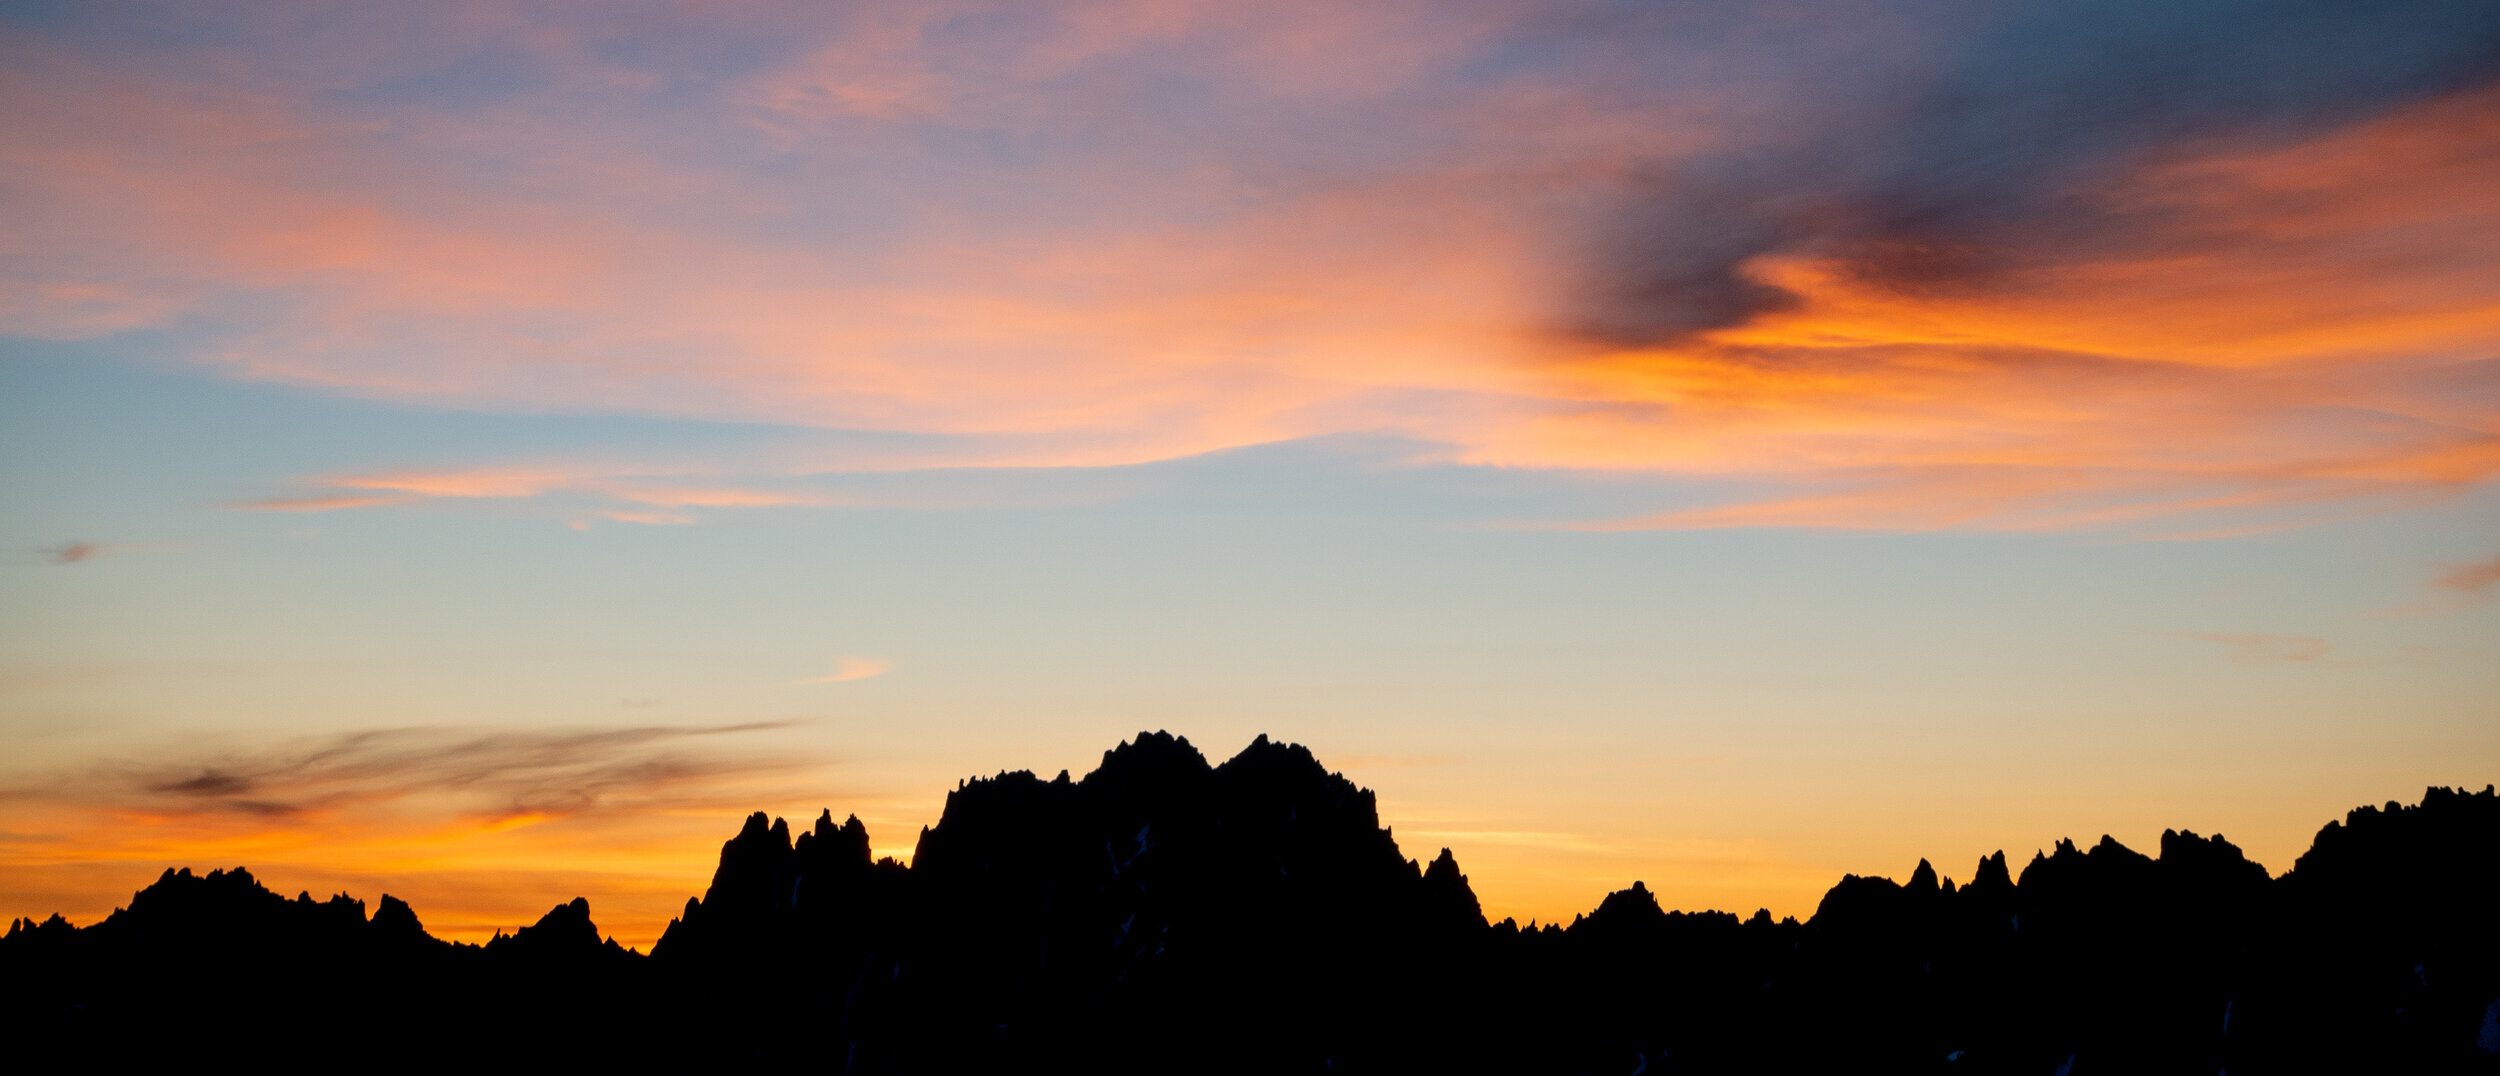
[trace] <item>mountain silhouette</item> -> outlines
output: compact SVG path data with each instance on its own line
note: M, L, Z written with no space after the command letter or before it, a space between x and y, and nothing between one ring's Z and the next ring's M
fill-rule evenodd
M1017 771L961 783L907 865L875 858L862 823L824 813L805 829L756 813L724 845L715 875L645 957L602 938L580 898L481 946L434 940L407 903L272 894L245 870L168 872L99 924L15 920L0 945L0 1031L23 1053L91 1063L160 1063L212 1055L390 1066L523 1063L678 1068L768 1065L840 1072L1866 1072L2031 1073L2500 1072L2500 801L2490 787L2351 811L2278 879L2220 836L2168 831L2151 857L2105 836L2087 848L2063 839L2015 871L2002 852L1980 860L1963 885L1921 860L1906 879L1843 876L1807 920L1668 910L1637 880L1568 924L1490 923L1447 848L1426 864L1401 852L1369 791L1326 769L1306 748L1260 738L1220 766L1168 733L1140 733L1081 779Z

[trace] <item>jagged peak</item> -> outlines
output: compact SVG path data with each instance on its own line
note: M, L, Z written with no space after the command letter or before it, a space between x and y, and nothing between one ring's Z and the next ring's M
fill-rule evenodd
M1019 816L1028 812L1039 796L1051 795L1054 786L1043 782L1029 770L1002 771L993 777L971 779L948 793L936 828L937 832L954 832L966 824L983 825L982 819ZM924 836L930 831L924 826Z
M1001 790L1014 790L1040 786L1044 784L1031 770L1002 770L989 777L973 777L960 781L956 790L948 795L950 800L959 795L978 797L993 794Z
M1219 770L1265 766L1288 768L1323 777L1330 775L1311 750L1298 743L1283 743L1272 740L1264 734L1260 734L1252 742L1221 766Z
M183 868L176 877L180 880L188 881L196 879L198 883L213 887L228 886L237 889L266 889L244 865L228 869L211 869L206 875L194 876L190 868Z
M430 937L411 905L393 895L386 893L379 898L374 912L369 922L375 931L386 934Z
M2000 849L1992 854L1980 858L1974 872L1970 890L1985 892L1997 890L2010 890L2014 884L2004 851Z
M2489 834L2500 821L2500 800L2496 800L2492 785L2477 793L2439 786L2426 787L2422 803L2410 806L2390 801L2384 809L2365 806L2353 809L2340 824L2330 820L2320 829L2309 848L2296 858L2285 878L2304 888L2324 876L2344 876L2344 885L2376 871L2388 870L2398 860L2408 861L2406 869L2442 871L2487 863L2500 849L2467 834L2477 832Z
M1100 765L1081 780L1080 784L1123 783L1130 776L1152 771L1169 770L1196 775L1208 774L1212 768L1202 753L1184 737L1160 731L1140 731L1133 740L1125 740L1112 749L1105 751Z
M2246 861L2245 851L2230 842L2219 832L2204 838L2191 830L2165 830L2160 842L2158 859L2165 862L2175 860L2209 861L2213 860Z
M1930 892L1939 890L1938 875L1929 860L1921 857L1905 888L1915 891Z
M751 813L744 822L736 839L759 839L767 835L771 828L772 820L767 813L759 810Z
M2137 861L2149 862L2150 858L2126 846L2110 835L2105 833L2086 855L2097 862L2107 860L2132 862Z
M1421 880L1432 900L1438 901L1454 920L1462 920L1473 926L1482 926L1485 922L1480 901L1473 892L1466 875L1462 872L1451 850L1445 847L1430 865L1422 871Z
M22 919L13 918L6 938L13 940L25 935L37 934L56 936L76 933L78 929L61 914L57 912L40 922L30 916Z
M1609 893L1594 911L1583 917L1575 918L1574 926L1584 923L1624 923L1666 919L1666 914L1653 893L1647 889L1643 881L1637 880L1629 888Z
M1373 794L1338 772L1330 771L1309 748L1301 744L1275 742L1263 735L1215 770L1219 779L1233 781L1256 781L1282 787L1323 790L1330 799L1366 804L1377 803ZM1370 824L1377 826L1376 806Z
M868 865L871 851L866 829L854 813L838 825L832 820L829 809L824 809L808 832L801 833L792 849L801 863L796 869L804 872L816 865L843 864L864 867Z
M523 927L508 936L499 931L488 944L489 950L508 949L524 955L552 956L568 951L576 953L602 949L602 937L591 917L589 903L585 897L578 896L569 901L556 905L530 926Z
M578 923L586 926L591 923L590 906L585 896L577 896L569 901L555 905L530 928L525 929L562 928Z

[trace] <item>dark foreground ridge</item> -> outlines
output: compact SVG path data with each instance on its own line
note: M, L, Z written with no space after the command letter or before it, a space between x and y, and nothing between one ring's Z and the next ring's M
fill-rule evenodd
M1448 851L1426 865L1407 859L1380 823L1372 793L1323 768L1305 748L1260 740L1218 767L1182 739L1155 732L1123 744L1082 780L1019 772L963 783L919 842L913 865L871 859L865 827L823 816L803 833L758 813L724 847L716 876L646 957L602 940L582 899L556 907L534 926L478 947L432 939L405 902L277 896L244 871L170 871L98 925L16 920L0 946L0 1026L12 1055L100 1065L215 1059L360 1068L538 1064L707 1069L752 1065L829 1072L1869 1072L2034 1073L2500 1072L2500 798L2433 787L2418 805L2355 809L2277 879L2220 837L2167 831L2154 858L2104 838L2086 851L2065 840L2015 873L1999 852L1959 886L1922 861L1907 882L1844 876L1808 922L1664 911L1639 882L1564 927L1489 923Z

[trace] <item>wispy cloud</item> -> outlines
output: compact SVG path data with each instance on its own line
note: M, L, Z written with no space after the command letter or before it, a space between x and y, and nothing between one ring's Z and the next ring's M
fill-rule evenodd
M835 671L829 675L805 679L797 682L805 684L845 682L866 679L881 675L891 670L895 664L891 659L872 657L842 656L835 659L834 665Z
M518 500L559 496L623 506L596 510L596 515L615 521L645 524L690 524L700 520L686 508L765 508L830 504L833 499L820 490L750 487L685 481L682 474L655 475L626 464L572 464L562 466L517 467L493 466L460 469L343 474L306 478L302 485L328 488L308 494L267 497L233 503L230 508L256 511L315 512L408 505L437 500ZM669 470L683 472L687 465L677 464Z
M605 728L483 731L452 728L403 728L366 731L259 746L192 748L192 757L146 759L175 749L132 748L137 759L8 791L12 798L57 799L147 807L158 812L227 812L274 818L347 809L384 810L424 804L426 809L497 818L541 818L612 809L641 809L742 776L786 771L805 762L784 753L743 753L713 745L730 737L791 727L787 721L716 726L640 726Z
M99 543L89 542L74 542L51 548L44 551L52 562L58 564L73 564L92 559L106 552L106 547Z
M2500 586L2500 554L2483 560L2451 565L2430 580L2431 593L2423 597L2372 611L2369 615L2375 617L2403 617L2454 612L2480 605L2493 599Z
M2326 663L2334 645L2322 638L2298 635L2259 633L2174 633L2179 637L2213 643L2226 648L2233 660L2252 663L2275 662Z
M2448 590L2477 597L2487 597L2496 585L2500 585L2500 554L2490 558L2457 566L2435 579L2435 585Z
M386 891L414 901L436 933L472 939L533 920L550 902L583 893L592 897L602 927L646 947L712 870L719 842L749 810L780 805L786 810L872 810L884 801L828 779L836 760L806 746L791 722L500 729L416 727L273 739L234 735L117 742L106 762L0 777L0 796L14 832L0 835L0 890L27 910L61 910L91 922L167 866L249 866L281 889L343 887L368 900ZM64 895L27 902L34 888Z
M657 525L699 523L733 512L806 508L887 508L935 510L1049 506L1096 502L1134 494L1158 483L1155 465L1186 463L1163 454L1160 447L1114 436L921 438L863 449L859 435L788 430L767 444L686 450L663 458L636 456L307 475L295 484L315 492L240 502L227 507L250 510L308 511L475 502L531 502L585 530L597 519Z
M2091 530L2214 536L2423 504L2500 476L2499 306L2500 112L2489 3L2211 5L2146 19L2106 1L1784 15L1758 6L1340 4L1072 3L1001 19L999 4L952 1L824 13L760 5L734 23L654 8L607 29L672 47L585 51L562 8L469 19L263 16L246 58L113 24L12 36L0 96L25 103L0 130L24 233L0 258L0 329L51 336L176 327L193 358L230 374L373 396L504 409L624 412L1029 441L1009 465L1068 464L1053 438L1097 437L1096 455L1127 463L1359 430L1446 444L1461 463L1745 481L1755 495L1596 526ZM712 476L526 469L347 476L237 507L306 511L460 498L578 497L605 511L680 514L821 503L734 468ZM449 109L425 90L448 57L486 54L516 75Z
M74 565L112 556L134 553L182 551L183 546L169 543L141 543L78 541L42 548L40 552L48 562L58 565Z

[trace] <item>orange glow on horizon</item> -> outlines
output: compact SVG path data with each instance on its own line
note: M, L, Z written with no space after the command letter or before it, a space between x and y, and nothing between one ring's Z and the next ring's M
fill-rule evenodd
M736 833L740 812L725 807L702 811L680 809L595 819L534 813L459 819L339 815L277 820L139 810L58 811L20 821L55 827L57 845L0 851L11 915L64 913L80 925L96 922L167 868L188 867L197 872L241 866L281 894L344 892L373 906L384 893L408 901L435 937L474 943L529 925L549 908L579 895L589 899L601 932L645 953L688 898L701 896L717 863L720 844ZM1754 842L1621 843L1569 834L1408 826L1391 817L1405 856L1429 860L1443 845L1456 845L1489 919L1567 923L1612 891L1644 879L1670 908L1727 910L1742 915L1767 904L1776 914L1806 916L1835 877ZM916 823L884 814L869 822L871 837L915 833ZM879 844L871 853L909 863L912 849ZM109 904L65 903L75 892L102 895ZM787 815L794 829L813 821L813 812Z

